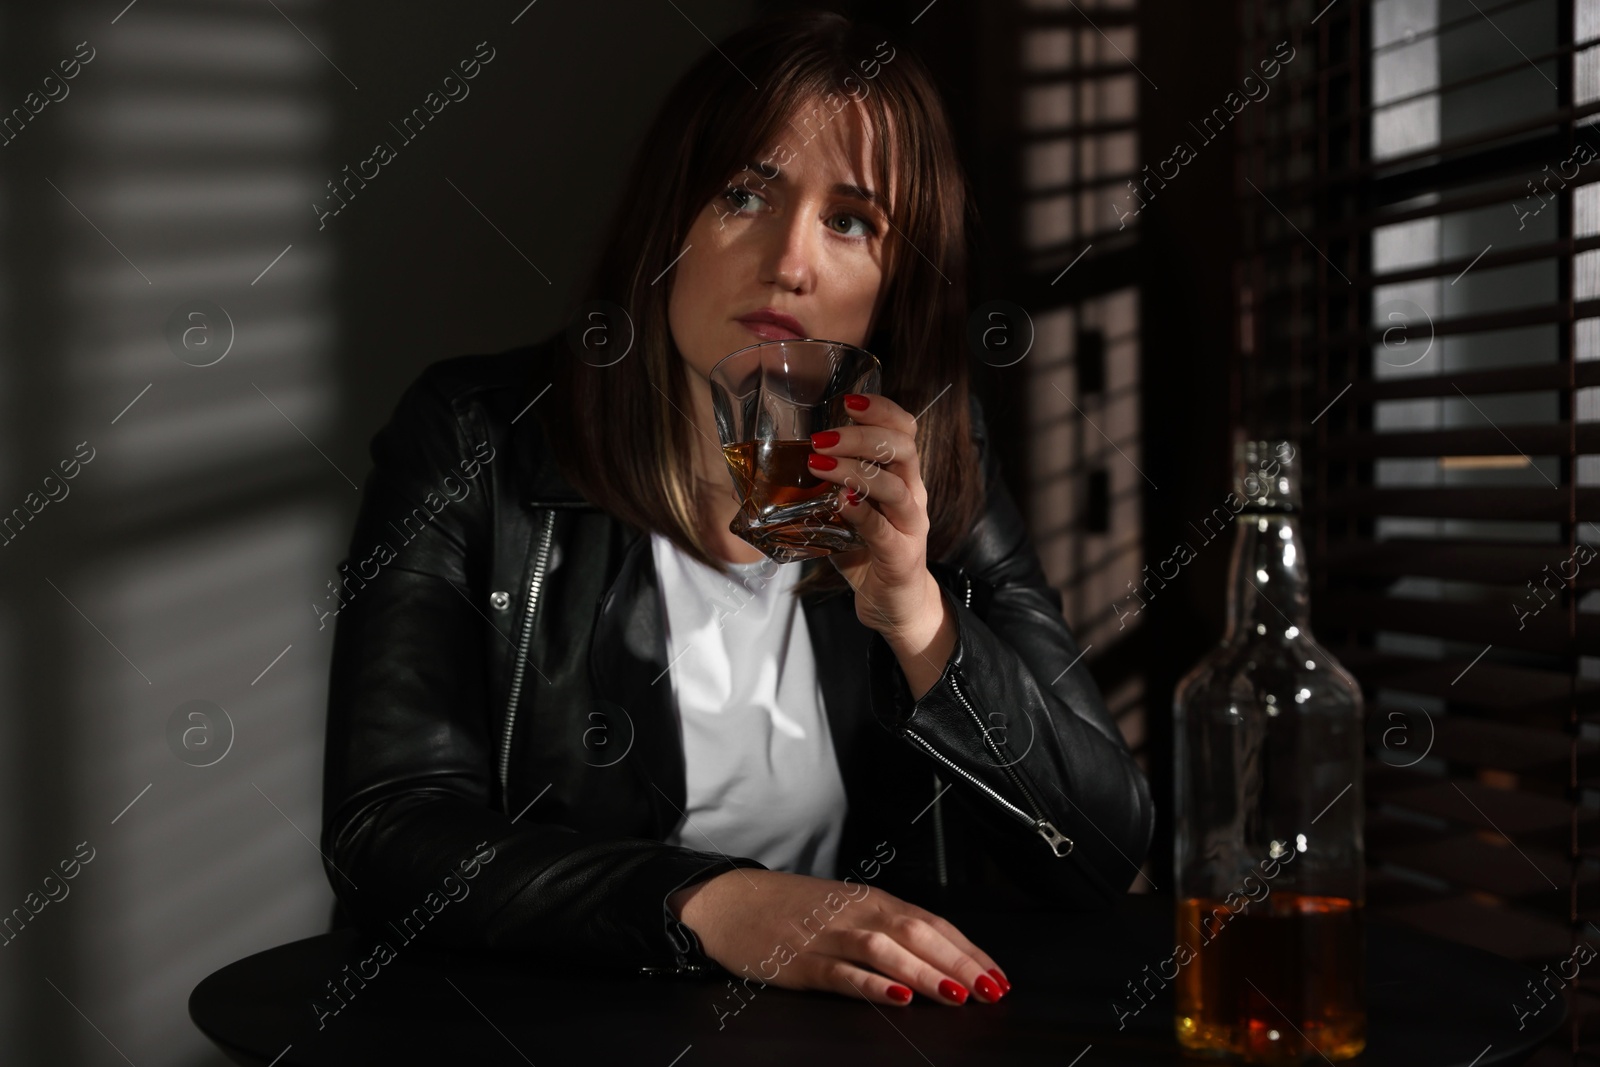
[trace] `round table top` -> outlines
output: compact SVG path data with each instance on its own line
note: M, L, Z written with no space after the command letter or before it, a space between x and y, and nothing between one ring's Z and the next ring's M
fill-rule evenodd
M1131 895L1113 913L952 913L945 915L1004 968L1014 987L999 1003L948 1007L919 996L905 1008L888 1008L829 993L741 985L728 976L687 978L613 977L544 967L537 957L433 950L388 937L394 956L363 984L352 978L343 1008L327 994L327 982L346 979L384 938L347 929L274 947L219 969L195 987L188 1006L196 1025L237 1063L257 1067L346 1067L354 1063L515 1065L590 1062L689 1067L706 1064L843 1065L1075 1064L1091 1048L1085 1067L1110 1063L1166 1065L1186 1062L1173 1034L1170 984L1142 1010L1119 1019L1131 1006L1126 986L1173 955L1173 901L1167 896ZM1474 1067L1520 1063L1560 1025L1567 1009L1559 996L1537 1012L1527 983L1542 976L1505 959L1369 916L1367 927L1368 1045L1351 1067L1428 1064Z

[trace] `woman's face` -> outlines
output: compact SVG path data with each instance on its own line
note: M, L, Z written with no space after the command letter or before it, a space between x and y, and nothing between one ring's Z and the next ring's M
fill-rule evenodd
M765 151L731 179L733 192L720 192L695 216L681 257L671 269L672 288L668 312L673 341L689 366L703 379L719 359L738 349L787 334L757 331L739 319L762 309L773 309L799 320L799 335L863 345L870 334L884 293L885 253L894 234L882 206L863 198L862 190L892 199L896 190L874 190L869 134L858 104L847 105L837 114L821 104L801 108L787 127L795 136Z

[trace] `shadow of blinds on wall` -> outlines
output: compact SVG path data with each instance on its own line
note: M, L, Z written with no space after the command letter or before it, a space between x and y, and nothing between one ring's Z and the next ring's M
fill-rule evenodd
M20 714L0 714L0 791L0 801L8 813L28 811L27 784L21 769L26 735ZM0 968L0 1063L23 1062L24 1048L23 1014L27 1003L21 986L27 980L17 966ZM22 707L22 694L13 668L18 614L14 606L21 598L13 594L15 577L8 569L3 576L8 595L0 600L0 709ZM0 863L12 870L22 869L26 835L18 818L0 818ZM9 337L15 310L10 257L0 257L0 337ZM14 186L5 178L0 178L0 248L13 243ZM0 449L0 489L8 500L21 500L22 474L14 468L12 448ZM0 410L11 412L22 399L8 361L0 358ZM0 54L5 54L13 30L6 12L0 9ZM15 83L9 68L0 71L0 98L9 99ZM0 879L7 901L14 897L12 878ZM12 935L0 924L0 939ZM0 540L9 536L0 524ZM15 905L6 902L0 908L9 909Z
M1567 0L1383 0L1335 5L1310 25L1322 4L1244 2L1244 33L1266 43L1293 32L1318 65L1312 90L1268 105L1241 144L1239 194L1252 226L1240 275L1241 313L1254 321L1241 371L1258 421L1295 432L1308 448L1308 521L1317 633L1361 680L1369 702L1369 902L1375 912L1538 965L1567 957L1577 937L1595 940L1600 720L1600 538L1600 165L1600 65L1598 5ZM1557 1040L1596 1048L1588 1021ZM1576 1015L1593 1017L1592 998L1582 997Z
M242 956L324 929L332 898L313 839L319 822L322 725L331 627L320 634L309 606L344 539L334 503L356 492L319 452L337 417L331 243L312 226L334 118L325 96L347 87L302 34L326 42L317 2L177 3L132 6L101 32L93 75L55 117L62 123L59 198L46 186L38 202L54 214L63 245L59 285L68 323L59 346L67 424L97 427L94 491L83 499L82 559L53 579L106 639L79 623L63 656L75 662L70 697L76 732L74 810L94 814L99 855L72 916L80 960L64 990L133 1061L193 1062L216 1054L186 1014L188 993L206 974ZM233 740L211 766L187 765L173 750L168 731L175 710L201 700L225 711ZM74 1035L83 1062L104 1060L104 1041L88 1028ZM166 332L175 315L190 340L176 348ZM225 721L204 724L220 749ZM137 799L112 827L107 819Z
M1134 591L1143 577L1142 521L1139 300L1134 254L1138 231L1135 200L1129 183L1138 170L1139 95L1137 9L1133 0L1026 0L1019 13L1021 184L1025 200L1016 241L1027 266L1022 275L1035 331L1034 348L1016 369L1026 375L1031 532L1047 577L1062 593L1064 614L1126 740L1145 766L1146 694L1136 652L1142 606ZM1145 879L1134 879L1133 891L1149 889Z

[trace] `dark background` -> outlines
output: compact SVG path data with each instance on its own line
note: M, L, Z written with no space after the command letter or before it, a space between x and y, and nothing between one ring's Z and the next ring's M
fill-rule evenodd
M349 538L372 437L424 365L456 354L501 351L561 329L645 127L667 87L718 38L784 3L537 0L460 5L114 0L0 6L0 110L13 107L84 40L95 50L69 88L0 148L0 509L14 506L83 441L96 449L64 499L50 504L0 549L0 910L13 907L84 840L97 850L65 900L50 905L0 952L0 1063L223 1062L186 1018L186 995L205 974L253 952L325 929L332 900L315 848L330 634L315 611ZM1495 143L1463 163L1410 159L1397 177L1370 166L1368 43L1418 15L1403 3L1037 3L919 0L822 5L879 23L933 67L954 120L982 219L971 304L1006 300L1032 320L1037 348L1014 366L974 365L1008 480L1099 684L1148 772L1162 817L1135 891L1171 887L1171 698L1175 682L1222 634L1227 547L1210 546L1129 626L1113 605L1228 492L1231 434L1283 422L1309 444L1308 533L1322 636L1342 657L1372 650L1373 602L1336 602L1348 582L1381 597L1405 574L1497 583L1496 590L1434 590L1413 623L1451 676L1485 643L1515 643L1441 601L1476 595L1496 614L1595 510L1580 420L1595 419L1573 321L1587 310L1573 264L1592 237L1552 245L1546 319L1565 331L1551 349L1550 409L1494 418L1548 424L1541 449L1505 435L1374 445L1374 385L1375 220L1442 189L1480 187L1497 212L1571 145L1589 102L1573 84L1574 13L1556 2L1493 6L1495 37L1465 4L1443 2L1431 17L1475 34L1442 67L1446 79L1519 65L1509 41L1553 89L1547 100L1476 83L1515 115L1550 109L1539 146ZM1425 802L1372 871L1411 922L1528 960L1556 959L1593 907L1587 784L1595 747L1577 709L1600 674L1575 590L1563 601L1567 639L1548 650L1543 734L1475 734L1419 770L1539 804L1487 824ZM1336 552L1376 545L1370 500L1332 492L1374 486L1378 455L1524 454L1539 456L1565 496L1436 498L1425 491L1388 505L1396 515L1546 518L1535 554L1491 556L1494 577L1443 541L1404 561ZM1116 225L1128 178L1162 158L1276 41L1291 36L1304 53L1271 100L1203 149L1124 229ZM1443 285L1489 239L1480 233L1430 261L1461 328L1511 328L1472 318L1508 290L1491 275L1511 236L1459 287ZM496 51L470 88L403 147L391 128L483 41ZM1521 869L1502 829L1537 831L1562 869L1533 887L1473 858L1486 849ZM387 140L399 154L320 230L324 186ZM188 701L204 701L221 756L207 768L184 764L169 737ZM164 331L194 311L225 358L201 368L178 358ZM1402 684L1358 669L1375 709L1404 689L1471 701L1440 682ZM1446 115L1444 143L1488 127L1469 118L1494 111L1477 97ZM1575 234L1575 193L1565 189L1540 225ZM1522 725L1516 701L1484 699L1495 727ZM1314 427L1307 422L1351 380L1358 387ZM1460 853L1422 855L1440 837L1467 842ZM1354 275L1349 297L1323 262Z

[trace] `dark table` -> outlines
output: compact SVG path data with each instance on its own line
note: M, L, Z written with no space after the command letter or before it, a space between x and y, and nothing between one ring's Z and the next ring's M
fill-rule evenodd
M282 945L224 967L201 982L190 996L190 1014L200 1029L237 1063L254 1067L351 1067L358 1064L499 1065L615 1064L680 1067L709 1064L875 1065L1047 1064L1051 1067L1096 1067L1105 1063L1165 1065L1187 1063L1173 1037L1171 986L1119 1029L1112 1001L1130 1006L1125 983L1172 956L1172 898L1134 894L1112 915L952 913L946 916L1004 967L1015 988L998 1003L945 1007L919 996L906 1008L887 1008L831 994L754 986L747 1003L736 999L727 978L561 977L533 960L431 950L390 938L397 954L336 1013L319 1018L312 1003L345 968L371 956L378 938L345 930ZM1486 1067L1523 1062L1562 1022L1566 1005L1559 998L1518 1027L1514 1004L1530 1005L1526 984L1536 973L1504 959L1375 919L1368 919L1368 1047L1350 1067Z

